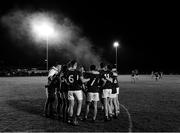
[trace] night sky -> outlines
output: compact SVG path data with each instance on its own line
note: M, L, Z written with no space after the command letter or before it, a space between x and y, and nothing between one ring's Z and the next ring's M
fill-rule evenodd
M71 19L74 23L82 29L83 33L92 42L94 50L101 53L102 58L111 63L115 63L115 48L113 48L113 42L117 40L120 44L118 51L118 68L121 73L126 73L131 72L132 69L137 69L141 72L149 72L157 70L164 71L165 73L174 72L172 73L180 72L179 53L179 42L178 38L179 34L179 22L178 3L159 3L150 1L145 3L139 2L122 2L112 1L108 2L95 0L99 2L85 0L81 2L76 0L72 1L51 0L37 1L39 0L29 1L19 1L15 0L12 2L7 0L0 3L0 15L3 16L11 10L15 8L24 9L28 8L36 10L52 10L56 12L60 12ZM9 65L15 66L28 65L26 66L42 65L39 61L23 52L14 45L15 41L11 41L5 28L1 24L0 28L1 40L0 58L1 64L4 62Z

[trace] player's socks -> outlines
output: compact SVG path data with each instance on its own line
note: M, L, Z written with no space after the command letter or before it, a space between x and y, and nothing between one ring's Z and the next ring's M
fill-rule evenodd
M73 123L74 126L79 126L78 120L79 118L79 116L75 116Z
M71 116L69 116L67 122L68 124L72 124L73 121L73 117Z
M110 121L110 118L107 116L105 116L104 120L105 122Z

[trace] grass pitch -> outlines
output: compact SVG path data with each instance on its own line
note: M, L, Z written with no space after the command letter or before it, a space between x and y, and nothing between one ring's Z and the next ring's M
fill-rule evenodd
M46 98L44 85L46 82L46 77L4 77L0 79L0 131L14 131L39 131L44 132L48 131L67 132L89 132L87 131L113 132L128 131L129 122L127 114L123 108L121 108L121 112L118 120L114 120L110 122L104 123L103 120L103 113L99 110L96 123L91 123L90 121L84 122L80 122L80 126L76 127L65 124L60 121L46 118L42 116L44 103ZM119 97L120 103L126 107L131 115L133 126L132 131L157 131L180 132L180 75L172 75L164 76L162 80L156 81L152 79L150 75L140 75L139 80L135 84L131 83L131 79L129 75L119 75L120 89L120 93ZM82 115L84 112L84 108L83 106Z

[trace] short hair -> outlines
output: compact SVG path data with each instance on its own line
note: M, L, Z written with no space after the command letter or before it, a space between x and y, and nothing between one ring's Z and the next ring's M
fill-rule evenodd
M91 65L90 68L90 70L95 70L96 68L96 66L95 65Z
M102 61L100 64L100 68L104 68L105 66L105 65Z
M75 64L76 63L78 62L75 60L71 60L73 61L68 62L68 67L73 67Z

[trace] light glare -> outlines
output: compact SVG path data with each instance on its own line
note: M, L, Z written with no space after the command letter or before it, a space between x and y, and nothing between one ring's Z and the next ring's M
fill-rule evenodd
M119 43L118 42L114 42L114 47L118 47L119 45Z

